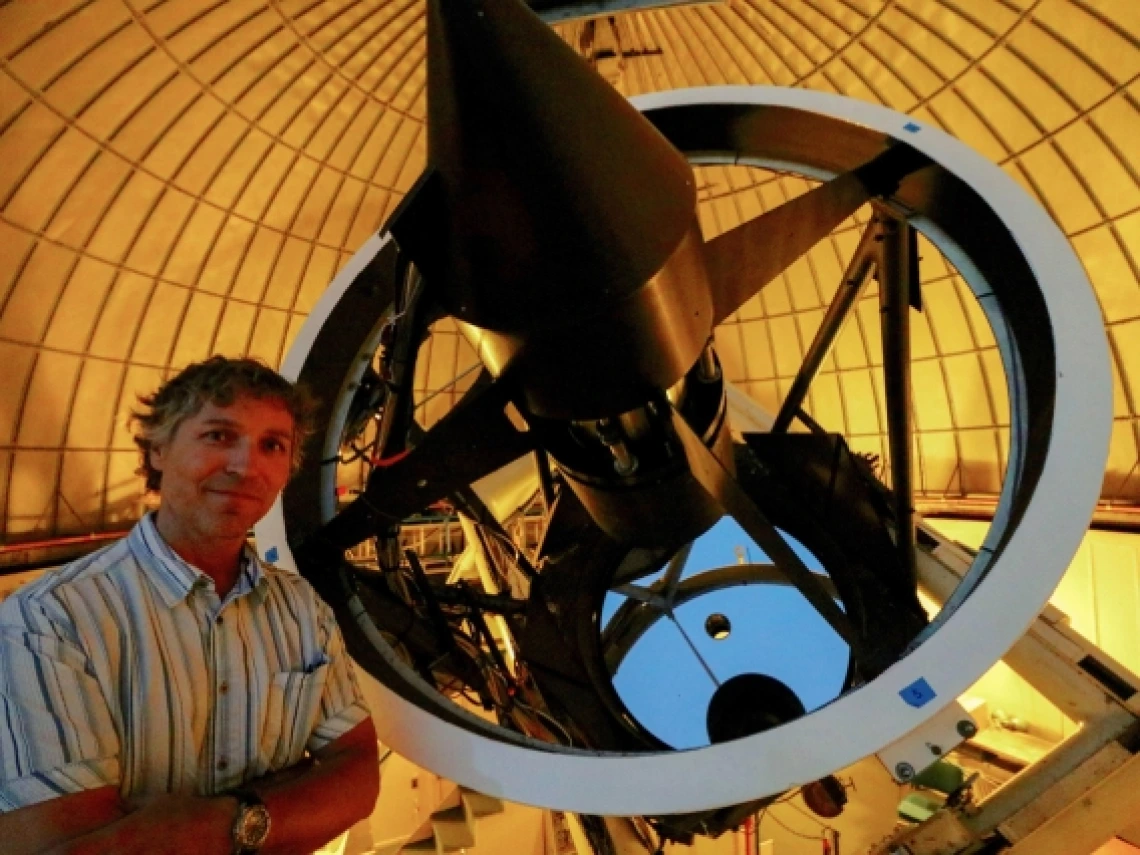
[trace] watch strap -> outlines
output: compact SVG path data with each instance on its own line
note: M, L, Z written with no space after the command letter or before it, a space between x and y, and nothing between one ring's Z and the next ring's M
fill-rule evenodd
M238 788L231 791L231 793L239 802L243 807L248 806L257 805L264 806L264 802L261 798L254 790L246 788Z

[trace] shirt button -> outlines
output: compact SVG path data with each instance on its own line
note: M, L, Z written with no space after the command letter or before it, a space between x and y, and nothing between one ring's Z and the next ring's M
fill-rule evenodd
M219 694L227 694L229 687L228 682L222 682L219 686Z
M224 620L223 616L219 615L216 619L216 624L220 626L221 625L223 624Z
M225 771L228 767L228 759L224 758L219 759L215 767L220 771Z

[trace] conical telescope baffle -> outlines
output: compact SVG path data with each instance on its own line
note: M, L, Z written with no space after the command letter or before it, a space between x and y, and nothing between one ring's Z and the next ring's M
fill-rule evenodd
M688 163L646 120L528 8L516 0L428 0L428 163L439 173L443 204L443 250L448 308L460 318L485 328L521 333L586 317L639 289L663 266L691 225L695 210L694 180Z
M532 12L516 0L428 0L428 134L430 167L434 170L437 235L419 253L446 309L480 335L480 351L493 371L526 351L515 373L531 411L557 418L595 418L641 406L652 394L673 384L694 364L710 334L713 311L695 213L695 186L690 165L672 145Z

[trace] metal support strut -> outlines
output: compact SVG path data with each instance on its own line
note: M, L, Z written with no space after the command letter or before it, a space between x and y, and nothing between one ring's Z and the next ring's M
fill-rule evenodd
M849 263L834 297L771 428L773 433L785 432L799 412L809 388L840 332L844 323L863 292L877 258L877 248L881 232L878 220L874 219L867 226Z
M912 584L917 580L915 557L916 536L913 495L913 447L912 442L910 309L912 304L912 293L918 288L916 267L911 251L912 227L876 205L882 237L879 247L878 270L884 378L892 491L896 524L896 545L900 559Z

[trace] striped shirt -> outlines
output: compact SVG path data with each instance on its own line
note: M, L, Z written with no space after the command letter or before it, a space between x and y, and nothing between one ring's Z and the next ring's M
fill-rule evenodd
M301 576L263 563L247 548L240 579L222 602L210 578L182 560L162 539L149 514L120 542L31 582L0 604L0 811L7 811L66 794L113 784L124 797L165 793L214 795L295 763L349 731L369 715L331 611Z

